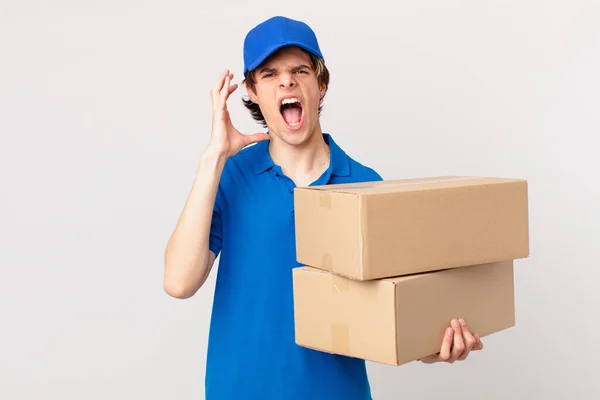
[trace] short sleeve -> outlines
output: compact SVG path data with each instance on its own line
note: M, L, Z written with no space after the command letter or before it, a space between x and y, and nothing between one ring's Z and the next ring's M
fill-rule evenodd
M371 182L374 181L382 181L384 180L380 174L374 169L370 167L364 167L364 171L362 174L362 180Z
M372 176L372 181L382 181L384 180L380 174L378 172L371 168L369 168L370 172Z
M221 250L222 246L222 236L223 238L222 229L222 213L223 203L222 198L223 198L221 186L219 185L217 192L213 209L211 225L210 229L209 246L209 250L218 256Z

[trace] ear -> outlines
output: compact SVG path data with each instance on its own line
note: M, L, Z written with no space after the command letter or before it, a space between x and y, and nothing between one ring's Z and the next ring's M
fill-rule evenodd
M257 103L258 98L257 97L256 93L251 89L247 81L245 84L246 91L248 94L249 98L253 103Z
M327 87L325 83L324 83L320 85L320 97L322 100L327 91Z

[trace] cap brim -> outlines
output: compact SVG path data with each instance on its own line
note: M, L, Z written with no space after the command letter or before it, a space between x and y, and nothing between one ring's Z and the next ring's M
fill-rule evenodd
M259 57L247 67L246 71L243 72L246 77L247 72L255 69L261 64L270 56L275 52L280 49L284 47L293 46L299 47L304 50L322 59L324 59L322 55L318 50L299 42L289 41L291 42L286 42L280 43L275 46L273 46L267 50Z

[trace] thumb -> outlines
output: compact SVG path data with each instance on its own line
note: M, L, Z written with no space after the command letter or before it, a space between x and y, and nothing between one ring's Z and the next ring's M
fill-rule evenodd
M253 134L245 135L246 143L247 145L270 139L270 135L265 133L257 133Z

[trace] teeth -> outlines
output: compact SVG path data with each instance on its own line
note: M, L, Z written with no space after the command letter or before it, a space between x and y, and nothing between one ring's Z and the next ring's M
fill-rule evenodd
M290 126L294 127L299 125L300 123L301 122L297 122L293 123L289 123L289 127Z
M296 103L300 101L296 98L285 98L287 99L283 99L281 104L283 105L288 104Z

